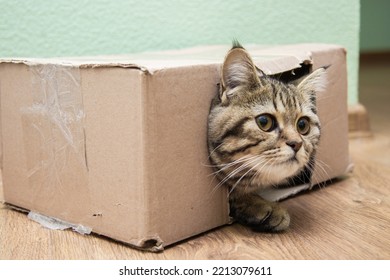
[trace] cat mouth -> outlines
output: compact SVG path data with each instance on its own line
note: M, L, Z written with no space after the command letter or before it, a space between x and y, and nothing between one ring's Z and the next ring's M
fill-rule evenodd
M294 161L298 162L297 156L295 155L294 155L288 160L290 161Z
M274 165L277 166L284 166L289 165L287 166L296 165L300 165L299 160L295 157L297 156L292 156L287 159L279 161L280 162L275 162Z
M288 164L294 163L299 164L299 160L297 159L296 155L294 155L292 156L284 162Z

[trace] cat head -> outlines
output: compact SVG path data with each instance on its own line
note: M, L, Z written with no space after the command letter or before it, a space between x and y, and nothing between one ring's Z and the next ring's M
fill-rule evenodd
M297 180L306 183L310 178L314 163L314 155L320 139L320 122L317 115L316 102L316 93L324 89L326 81L324 68L317 69L298 83L285 83L265 75L257 69L248 52L240 44L235 44L226 56L221 71L221 79L219 95L213 100L209 116L208 131L208 141L210 160L216 169L216 173L225 184L238 188L242 187L249 191L254 188L273 186L290 183Z

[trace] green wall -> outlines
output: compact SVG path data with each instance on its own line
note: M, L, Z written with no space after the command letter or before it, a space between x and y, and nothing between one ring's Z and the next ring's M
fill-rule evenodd
M390 52L390 0L361 0L361 35L360 48L361 52Z
M171 1L157 0L142 1L132 0L111 1L107 0L69 0L65 1L39 0L30 1L0 0L0 56L44 57L113 54L177 48L209 44L228 44L236 37L241 43L278 44L309 42L319 42L340 44L348 49L349 93L349 104L358 102L358 93L359 13L359 0L340 1L336 0L319 1L305 0L251 0L243 1L225 0Z

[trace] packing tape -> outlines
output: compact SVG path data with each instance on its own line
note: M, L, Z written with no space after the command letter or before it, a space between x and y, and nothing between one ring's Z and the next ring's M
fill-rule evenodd
M92 231L92 229L88 227L81 225L74 224L63 221L59 219L47 216L34 212L30 211L28 215L28 218L40 224L44 227L53 230L61 230L72 229L72 230L84 235L85 234L90 234Z
M86 154L84 121L85 117L80 85L80 71L78 67L63 65L46 64L48 65L30 65L29 69L32 73L31 102L29 106L22 108L23 141L26 154L27 166L27 171L30 187L34 189L32 200L49 199L55 203L64 198L64 185L74 184L74 189L88 182L88 164Z

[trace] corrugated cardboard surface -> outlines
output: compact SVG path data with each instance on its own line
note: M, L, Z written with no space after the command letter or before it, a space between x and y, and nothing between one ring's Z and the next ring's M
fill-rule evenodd
M216 95L220 64L229 46L218 46L177 51L119 57L38 60L16 59L3 60L0 66L1 122L2 131L4 196L6 202L75 225L82 225L97 233L152 251L161 250L165 246L229 222L226 188L217 188L208 161L206 141L207 119L211 99ZM327 90L318 96L318 108L322 125L322 136L318 155L320 166L314 176L316 183L344 174L348 167L347 106L345 50L337 46L308 44L295 46L269 47L248 46L260 69L269 74L284 72L300 67L301 63L313 63L313 69L330 64ZM295 192L286 190L283 194L271 195L276 200Z

